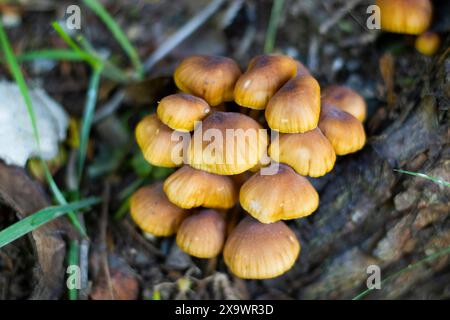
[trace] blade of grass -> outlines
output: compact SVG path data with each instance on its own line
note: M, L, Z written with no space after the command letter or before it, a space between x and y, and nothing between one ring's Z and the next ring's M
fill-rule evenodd
M131 195L140 187L146 182L149 180L148 177L141 177L143 178L139 178L134 181L119 193L118 197L121 202L120 206L116 212L114 214L114 218L115 220L119 220L123 218L126 214L128 211L130 207L130 203Z
M63 205L67 204L67 201L59 188L53 178L46 162L42 159L40 159L41 162L44 169L45 174L47 182L50 188L58 203ZM68 216L70 221L83 237L87 236L87 234L84 226L80 221L75 213L76 212L69 212Z
M85 56L87 62L95 69L100 67L101 63L97 58L82 50L74 40L67 33L61 26L57 21L51 23L52 26L58 34L66 43L71 49L81 55Z
M216 13L219 9L224 4L225 0L213 0L206 6L182 26L174 33L164 40L158 48L145 60L144 67L145 72L147 72L151 69L168 54L183 41L192 34L209 19L212 15Z
M102 69L103 68L97 68L93 70L90 80L87 94L86 103L84 110L80 135L80 144L78 156L78 184L80 184L85 162L87 151L89 136L90 132L97 99L97 96Z
M387 282L395 278L404 273L414 269L428 262L430 262L436 259L445 255L450 254L450 246L449 246L431 255L429 255L415 263L410 265L387 277L383 280L381 282L382 285ZM359 300L363 298L369 294L373 289L367 289L352 298L352 300Z
M83 0L84 4L94 11L105 24L118 42L129 58L136 72L141 79L144 73L143 70L143 66L139 58L138 54L136 50L130 42L125 34L117 23L106 10L98 1L94 0Z
M71 266L73 265L78 266L79 264L79 251L80 253L79 246L79 242L76 240L71 240L69 245L69 249L67 261L68 265ZM78 290L75 288L70 287L68 290L68 294L69 300L77 300L78 298Z
M114 214L114 219L116 220L120 220L123 218L124 218L130 207L130 199L132 198L126 198L121 204L119 208Z
M24 78L10 44L2 23L0 21L0 43L9 69L21 92L22 97L24 100L31 123L34 137L39 150L40 148L40 139L37 127L36 118L29 93L29 91ZM51 174L46 162L41 159L42 164L44 168L47 180L53 193L60 204L67 204L67 203ZM74 212L70 212L69 217L71 221L81 234L85 237L86 232L83 226L82 226Z
M264 49L264 53L272 53L274 48L275 40L279 22L281 15L284 3L284 0L274 0L272 5L271 14L265 40Z
M82 52L77 52L72 50L62 49L41 49L43 50L30 51L17 56L17 60L20 62L29 61L39 59L59 60L74 61L88 61L88 55Z
M103 74L104 76L121 83L128 83L132 78L122 70L112 63L110 61L102 59L95 50L91 43L82 35L78 35L76 39L80 44L85 52L87 52L91 55L95 57L98 61L102 61L104 67L103 70Z
M141 177L143 178L138 178L125 188L118 194L118 198L121 200L124 200L131 196L134 192L146 182L149 180L147 177Z
M0 232L0 248L8 244L39 227L46 223L73 211L83 209L99 203L101 199L97 198L89 198L68 204L54 206L50 206L39 211L13 224Z
M423 178L434 182L438 184L442 185L446 187L450 187L450 183L442 179L434 177L432 177L422 173L413 172L399 169L392 169L397 172L406 174L414 176Z

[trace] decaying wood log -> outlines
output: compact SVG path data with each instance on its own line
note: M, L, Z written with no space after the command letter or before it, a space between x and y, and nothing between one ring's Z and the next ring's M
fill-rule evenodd
M44 225L32 232L32 241L34 250L37 258L34 276L33 292L30 297L32 299L56 299L60 297L63 291L65 273L64 262L66 250L66 245L61 235L71 229L66 220L59 219ZM16 211L19 218L23 218L41 209L50 205L50 201L39 183L31 179L22 168L6 165L0 161L0 199Z
M349 299L366 288L367 266L375 264L381 268L381 280L426 256L450 246L450 189L427 180L398 173L392 170L398 168L421 172L450 181L449 107L450 103L450 57L448 49L444 56L435 59L433 68L418 85L413 93L406 95L409 107L400 106L401 114L380 135L371 139L363 151L339 161L334 171L321 186L321 203L319 209L311 218L298 220L296 230L303 246L300 258L295 267L282 278L263 282L263 286L287 288L292 297L303 299ZM381 290L375 290L366 298L435 298L444 299L450 297L450 256L447 255L407 272L384 284Z

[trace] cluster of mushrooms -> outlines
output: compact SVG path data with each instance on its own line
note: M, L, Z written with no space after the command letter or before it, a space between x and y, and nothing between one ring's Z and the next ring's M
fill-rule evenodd
M181 92L163 98L158 105L156 114L146 116L136 127L136 138L146 160L153 165L167 167L181 167L164 181L143 187L133 194L130 204L131 217L142 230L155 236L170 236L176 233L176 243L185 253L200 258L214 258L223 251L224 261L234 275L247 279L266 279L281 275L293 266L300 252L300 244L295 234L284 221L308 216L318 208L319 196L307 177L320 177L331 171L338 156L356 152L364 146L366 137L362 123L366 116L366 105L364 99L351 89L339 86L327 87L322 93L318 82L301 63L288 56L280 55L262 55L252 58L244 74L232 59L216 56L194 56L184 59L175 70L174 80ZM242 141L239 147L226 148L237 135L228 135L230 129L232 133L240 130L265 132ZM211 128L222 135L224 141L216 142L214 152L210 151L211 137L204 137ZM182 149L175 136L188 138ZM275 163L277 169L268 175L263 171ZM274 138L267 131L277 133Z
M429 30L432 21L433 11L431 0L377 0L376 5L380 8L381 22L381 28L386 31L394 33L413 35L417 35L415 42L415 48L421 53L428 56L434 55L440 47L440 37L438 33Z

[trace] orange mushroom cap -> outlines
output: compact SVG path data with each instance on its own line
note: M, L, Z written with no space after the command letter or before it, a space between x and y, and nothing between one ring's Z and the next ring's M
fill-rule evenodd
M438 50L441 42L439 34L432 32L428 31L418 36L415 42L415 47L420 53L424 55L431 56L435 54Z
M246 216L233 230L225 243L224 252L224 259L225 263L233 274L241 278L248 279L264 279L273 278L279 276L292 268L300 252L300 244L292 230L282 221L270 224L263 224L252 218Z
M189 163L192 167L209 172L224 175L232 175L241 173L257 165L267 150L268 141L267 132L254 120L246 115L230 112L214 112L202 121L202 125L195 128L194 133L189 145L188 156Z
M282 220L289 220L307 216L316 210L319 204L319 197L317 192L308 180L304 177L296 173L293 169L288 166L283 164L279 164L279 168L277 173L272 175L262 175L261 172L255 173L250 179L245 182L241 188L239 197L242 208L262 223L270 223Z
M225 241L226 225L224 214L218 212L210 209L208 210L202 210L199 212L191 215L184 219L177 232L176 241L177 245L185 252L192 256L199 258L212 258L218 255L222 250Z
M223 102L233 100L233 92L235 84L241 74L241 72L235 61L226 57L202 55L196 55L184 59L177 67L174 74L174 79L177 86L181 91L200 97L207 101L210 106L217 106Z
M319 128L331 143L335 151L336 155L344 155L355 152L363 148L366 140L366 137L363 125L360 121L350 114L332 105L322 104L321 116L319 122Z
M336 159L336 155L332 145L329 141L323 134L318 127L313 130L298 134L280 134L277 138L273 140L269 148L269 156L277 162L285 163L289 165L299 174L305 176L318 177L322 176L331 171L334 166Z
M283 133L302 133L314 129L318 124L320 113L320 87L318 82L310 75L302 75L291 79L281 87L281 88L268 102L265 112L266 119L270 128Z
M324 89L322 93L322 103L327 104L333 105L338 108L349 113L362 122L365 120L367 111L367 106L364 98L355 91L350 88L343 86L332 85Z
M159 119L166 125L172 129L175 130L188 132L193 130L195 125L196 121L200 121L207 116L211 109L207 103L203 99L187 94L173 94L162 99L158 105L157 112Z
M209 208L213 208L228 209L234 206L237 201L238 194L236 186L232 178L228 176L219 175L195 169L189 166L183 166L167 178L164 184L164 190L170 201L180 207L187 209L203 206Z
M170 202L163 191L162 182L158 182L148 186L142 187L133 194L130 201L130 213L133 220L143 231L158 236L169 236L175 233L183 219L187 216L188 211L178 207Z
M249 64L247 70L239 79L236 84L234 91L234 101L241 106L259 110L264 110L269 100L283 84L296 75L297 67L297 62L289 56L277 55L261 55L252 59Z
M183 162L183 145L179 137L184 138L183 133L179 133L179 135L175 135L175 131L162 123L158 118L156 114L152 114L145 117L139 122L135 130L136 139L145 159L152 165L166 167L175 167L181 165ZM184 133L184 135L189 135L188 133Z
M380 8L381 18L381 25L382 29L393 33L412 34L420 34L427 30L431 23L432 15L432 5L430 0L377 0L376 5Z

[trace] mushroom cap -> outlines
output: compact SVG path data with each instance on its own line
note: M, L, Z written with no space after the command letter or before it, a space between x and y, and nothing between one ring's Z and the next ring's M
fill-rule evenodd
M432 15L432 5L430 0L377 0L376 5L380 8L381 14L381 27L383 30L395 33L410 34L420 34L427 30L431 23Z
M218 105L225 101L229 101L233 100L233 92L235 84L241 74L239 67L234 60L226 57L218 56L196 55L184 59L177 67L174 74L174 80L178 88L182 91L202 98L207 101L209 105L214 106Z
M163 186L162 182L158 182L151 185L140 188L132 195L130 202L130 213L133 220L143 231L158 236L169 236L177 232L177 230L183 219L187 216L188 212L187 210L180 208L170 202L163 191Z
M300 252L300 245L293 231L282 221L270 224L263 224L252 218L246 216L231 233L225 244L224 251L224 259L225 263L233 274L241 278L248 279L264 279L273 278L279 276L292 268Z
M145 117L139 122L135 130L135 134L137 142L146 160L152 165L164 167L177 167L183 163L183 144L179 141L180 135L190 135L187 133L176 132L165 125L159 120L156 114L152 114Z
M209 208L228 209L234 206L237 202L238 194L236 186L232 178L228 176L219 175L195 169L189 166L183 166L167 178L164 183L164 191L171 202L182 208L188 209L201 206Z
M364 98L355 91L350 88L343 86L333 85L326 88L322 91L322 102L328 104L333 105L344 111L349 113L362 122L365 120L367 111L367 106Z
M296 61L297 68L296 75L296 76L300 76L311 75L311 74L308 68L301 62L297 60Z
M424 55L431 56L435 54L438 50L441 42L440 37L438 34L433 32L428 31L418 36L415 42L415 47L420 53Z
M336 159L336 155L332 145L329 141L323 134L318 127L313 130L297 134L280 134L271 144L269 148L269 154L271 158L277 162L285 163L292 167L297 173L304 176L317 177L322 176L331 171L334 166Z
M319 122L319 127L320 129L333 146L336 155L344 155L355 152L363 148L366 140L366 135L362 123L352 115L333 106L332 105L322 104L321 116Z
M211 109L207 103L203 99L187 94L181 93L167 96L160 101L157 110L158 117L167 126L174 130L188 132L193 130L196 121L200 121L207 116Z
M297 62L289 56L279 55L260 55L251 60L245 73L241 75L234 89L234 97L236 104L253 109L264 110L269 100L283 84L296 75L297 67Z
M229 112L214 112L203 120L202 125L196 127L188 149L188 160L190 165L194 168L213 173L224 175L232 175L241 173L257 165L267 150L268 141L267 132L261 127L259 123L247 116L239 113Z
M280 163L278 173L271 175L263 175L259 172L253 175L249 180L245 182L241 188L239 197L242 208L262 223L272 223L281 220L285 220L294 219L307 216L316 210L319 204L319 197L317 192L308 180L304 177L296 173L293 169L288 166Z
M318 124L320 113L320 87L318 82L310 75L302 75L291 79L281 87L269 101L265 111L265 116L270 128L283 133L302 133L314 129Z
M178 230L176 240L177 245L185 252L192 256L199 258L212 258L218 255L222 250L225 241L226 225L224 214L218 212L210 209L208 210L202 210L197 213L191 215L184 219Z

